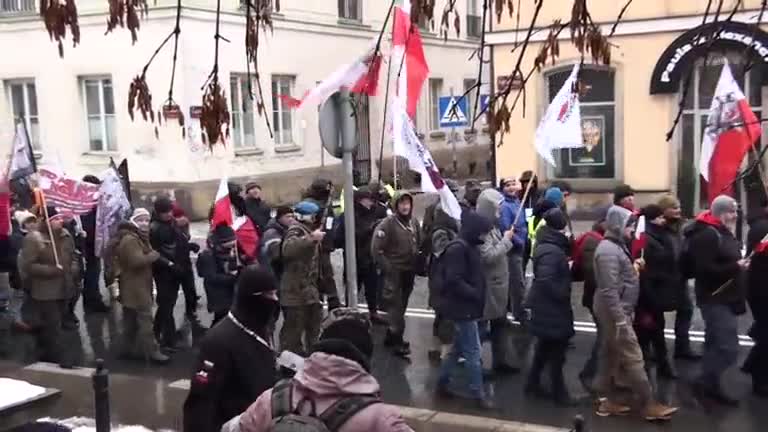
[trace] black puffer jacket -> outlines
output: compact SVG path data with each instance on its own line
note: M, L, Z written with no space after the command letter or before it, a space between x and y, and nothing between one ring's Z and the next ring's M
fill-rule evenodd
M696 295L698 304L722 304L730 306L733 312L737 314L742 314L746 312L744 275L737 262L742 258L741 249L741 244L728 229L708 212L699 216L694 224L686 233L690 242L689 246L693 257ZM713 294L725 283L729 283L719 294Z
M564 234L545 225L538 231L533 259L534 278L528 301L531 312L530 330L533 335L540 338L561 340L571 338L574 334L574 317L571 302L571 273L568 262L570 243L568 239Z
M663 312L675 310L678 306L682 291L686 284L680 271L680 251L675 242L674 233L658 225L648 224L646 231L646 243L644 251L644 257L647 266L640 275L640 294L638 307L649 312L661 311Z
M214 234L210 234L208 241L208 248L199 255L197 262L197 270L198 274L203 280L206 294L208 310L214 313L220 313L228 311L232 306L237 278L237 261L234 256L222 252L220 248L221 242Z
M485 306L486 290L486 284L485 277L482 271L483 263L478 247L482 244L482 239L492 228L491 223L481 216L474 212L466 211L462 215L460 239L448 244L439 262L432 270L442 272L440 279L442 283L435 286L437 312L446 318L453 321L470 321L482 318Z

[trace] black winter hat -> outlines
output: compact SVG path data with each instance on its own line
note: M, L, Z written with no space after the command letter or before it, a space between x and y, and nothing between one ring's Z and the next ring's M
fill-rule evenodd
M567 225L567 221L562 211L558 208L552 208L544 213L543 218L547 226L559 231L565 229Z
M663 215L664 211L661 207L655 204L650 204L643 208L640 214L646 217L646 221L648 222L657 218Z
M322 348L323 344L332 341L345 341L356 349L359 353L363 355L365 362L369 363L372 356L374 347L371 332L371 325L367 315L365 313L348 308L337 308L329 313L328 317L323 322L319 345L314 349L328 352ZM362 360L353 357L352 360ZM367 368L367 364L362 365Z
M614 205L618 205L622 200L627 197L634 196L635 192L632 187L626 184L620 184L614 188L613 195L614 196L613 201Z
M248 182L245 187L245 191L246 193L250 192L251 189L257 188L260 190L262 190L262 186L255 182Z
M214 228L213 233L214 239L215 237L215 242L220 244L229 242L234 241L237 239L235 231L229 226L225 224L220 224Z
M171 199L165 196L161 196L156 199L154 203L154 209L156 213L161 214L168 213L173 210L173 203Z

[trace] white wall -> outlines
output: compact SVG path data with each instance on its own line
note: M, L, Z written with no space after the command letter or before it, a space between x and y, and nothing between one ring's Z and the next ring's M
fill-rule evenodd
M38 17L0 17L0 43L6 60L0 70L0 152L7 155L13 133L8 94L2 83L9 79L33 78L36 83L44 163L59 165L74 175L99 172L105 168L110 156L130 158L132 180L146 182L191 182L216 179L222 176L249 176L319 166L322 152L317 129L317 110L307 109L295 113L294 134L298 150L278 154L262 119L256 118L257 142L263 154L236 157L232 143L206 156L193 154L176 124L158 127L159 140L155 138L154 127L138 118L132 123L127 114L128 87L157 46L174 27L174 0L159 0L142 22L137 43L132 46L129 31L118 28L105 37L105 2L98 0L79 0L81 43L74 49L68 40L61 59ZM266 115L271 115L271 74L296 75L295 96L302 94L337 68L359 56L377 35L390 3L384 0L364 0L362 24L355 25L339 24L336 0L281 0L281 14L275 16L274 34L262 34L261 71L267 108ZM190 105L200 105L203 84L213 64L214 2L210 0L185 0L174 96L186 114ZM117 118L118 152L111 154L89 152L85 112L79 81L79 76L100 74L112 76ZM447 43L436 35L424 34L425 49L432 76L443 78L446 96L452 86L459 95L463 90L463 79L477 77L477 61L468 59L477 42L451 36ZM229 73L246 73L244 50L244 16L236 0L222 0L222 32L231 43L220 43L220 80L229 97ZM151 64L147 77L156 108L166 99L170 73L172 46L170 42ZM386 76L381 74L380 95L371 99L370 118L372 160L377 159L383 119ZM419 129L427 132L428 86L426 82L419 110ZM443 138L428 141L431 147L446 145ZM325 164L339 163L326 153ZM388 156L391 146L387 138L384 151ZM438 17L444 2L439 0L436 9ZM458 2L464 20L465 2Z

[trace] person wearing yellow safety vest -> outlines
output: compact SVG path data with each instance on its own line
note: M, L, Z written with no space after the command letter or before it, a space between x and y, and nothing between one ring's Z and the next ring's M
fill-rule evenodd
M536 236L541 227L547 224L542 216L549 210L555 208L559 208L562 206L564 198L562 191L556 187L550 187L545 193L543 199L534 207L533 215L528 222L528 229L529 239L531 243L531 257L532 257L535 249L536 241Z

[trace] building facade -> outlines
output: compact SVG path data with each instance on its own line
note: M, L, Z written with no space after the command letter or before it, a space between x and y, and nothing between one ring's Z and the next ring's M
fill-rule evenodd
M137 43L132 44L130 32L120 27L105 35L108 2L97 0L77 0L81 38L77 48L65 39L62 59L37 13L38 2L31 0L3 0L0 4L0 40L6 59L0 69L0 151L7 153L14 134L14 121L24 119L41 164L57 167L72 175L97 174L106 168L110 158L128 158L136 196L145 197L159 191L169 191L197 216L205 214L220 177L259 181L272 202L288 202L296 199L302 188L318 175L341 179L340 161L323 150L318 131L318 109L290 110L278 95L299 97L338 68L361 56L379 34L390 2L377 0L280 0L280 9L273 14L274 31L262 33L259 64L267 115L275 132L273 139L250 97L244 44L245 26L244 4L236 0L221 0L221 40L219 50L219 77L231 107L230 138L210 151L200 138L199 122L195 117L202 98L201 89L214 64L215 0L184 0L173 97L186 117L184 126L170 119L157 126L142 120L139 113L132 122L127 111L129 85L175 26L176 0L151 1L147 16L142 19ZM422 28L426 57L431 69L429 82L425 83L417 117L417 125L440 163L451 165L455 140L458 154L457 175L468 175L471 162L481 177L489 159L487 138L439 128L437 98L462 91L477 77L477 60L469 60L479 37L477 1L458 4L463 29L460 38L453 34L445 41L431 27ZM385 133L383 163L379 164L388 66L383 64L379 94L358 103L360 140L355 166L360 182L378 174L380 164L384 178L392 177L391 140ZM167 97L171 74L173 42L167 44L151 64L146 75L156 111ZM442 10L444 1L437 1L436 10Z
M728 23L714 23L715 10L704 20L707 1L657 0L631 3L610 41L612 45L611 65L593 65L588 57L581 78L588 88L581 101L584 148L555 151L556 168L541 160L534 149L534 134L540 118L580 57L570 42L568 28L560 34L560 56L553 66L550 62L539 72L535 72L527 86L527 113L518 107L512 115L512 130L496 153L496 172L498 176L513 175L527 169L535 169L543 180L567 179L577 192L574 206L584 210L600 207L608 202L612 188L619 183L628 183L639 192L641 202L649 201L661 193L671 192L680 196L685 214L693 214L706 206L706 185L698 174L700 148L714 92L724 61L729 63L753 110L759 117L766 108L766 63L768 59L768 25L757 26L761 0L738 1L741 6ZM516 42L524 39L527 28L517 30L515 20L505 17L488 39L493 46L494 84L504 84L514 68L518 53L509 54ZM603 34L609 34L625 2L589 2L592 19L600 25ZM545 2L538 19L539 27L546 27L556 19L569 20L572 0ZM766 192L754 175L737 186L738 197L754 206ZM523 71L530 69L548 32L544 29L533 35L523 62ZM520 22L529 24L533 10L533 3L523 5ZM736 2L726 0L719 20L725 20ZM666 137L681 110L682 114L670 140ZM703 38L701 34L716 34L714 42ZM764 131L761 145L767 141ZM687 86L686 99L681 102Z

